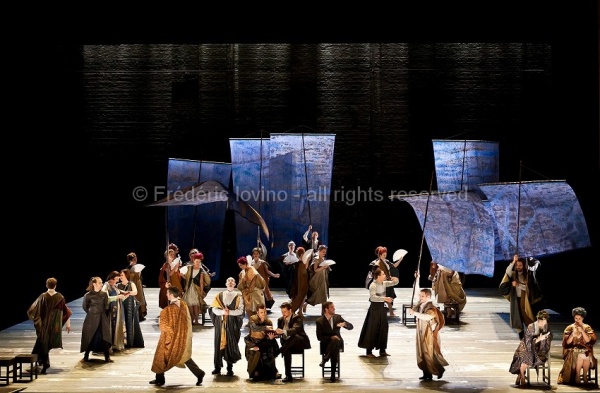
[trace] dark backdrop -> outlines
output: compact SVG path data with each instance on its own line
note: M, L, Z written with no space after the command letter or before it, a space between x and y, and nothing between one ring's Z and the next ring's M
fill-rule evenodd
M332 200L330 218L329 257L339 262L330 277L332 287L362 287L366 268L378 245L410 251L400 267L402 288L413 286L412 274L420 259L423 278L429 258L427 247L420 254L421 230L408 204L368 195L369 190L387 196L394 190L428 190L433 170L432 139L450 138L495 140L500 143L500 181L518 181L520 161L527 166L522 179L566 179L579 198L594 247L542 258L541 279L549 307L564 313L581 304L591 309L598 233L594 191L599 177L598 76L598 9L591 2L567 10L549 9L529 19L515 12L511 23L453 20L461 26L450 30L451 15L427 32L416 22L377 33L345 29L346 33L269 35L265 28L252 35L220 35L203 30L161 34L147 31L101 33L92 27L58 35L51 45L21 45L14 60L19 65L9 115L17 121L8 129L14 140L6 143L7 170L6 206L8 238L5 279L19 291L10 298L8 317L1 320L1 329L26 319L25 309L43 291L46 277L58 277L58 290L71 300L83 295L90 276L106 277L109 271L126 267L125 255L132 250L147 267L143 274L148 287L155 286L166 241L164 209L144 206L151 199L136 201L131 194L138 185L149 190L166 185L168 157L229 162L229 138L265 136L272 132L335 133L336 137L332 189L346 192L346 200ZM238 274L235 258L248 252L235 250L233 213L227 215L221 278ZM466 287L497 287L508 261L497 262L495 277L467 276ZM598 317L590 313L587 320L594 323ZM273 279L273 287L284 285Z

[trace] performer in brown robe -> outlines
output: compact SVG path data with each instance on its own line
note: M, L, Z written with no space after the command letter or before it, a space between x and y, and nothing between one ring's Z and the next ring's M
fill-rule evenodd
M134 283L137 288L137 293L135 296L139 303L138 314L139 312L139 321L144 321L147 314L147 304L143 287L142 276L141 270L138 271L138 268L144 266L137 264L138 260L137 255L132 252L127 255L127 259L129 264L126 268L130 270L130 280Z
M588 373L590 369L594 369L598 367L597 360L594 355L593 348L597 340L597 336L592 327L584 322L587 312L583 307L576 307L571 311L575 322L566 327L563 333L562 346L563 350L562 355L564 362L558 377L558 383L572 385L582 383L588 383Z
M290 295L293 315L297 312L301 315L303 315L303 311L306 311L306 302L305 304L309 289L309 274L307 269L308 261L304 261L302 257L306 250L302 247L298 247L296 254L298 261L293 264L294 272L294 276L290 291Z
M409 313L415 316L417 321L416 336L417 366L423 371L423 376L418 379L431 380L433 373L437 375L438 379L442 378L445 368L448 364L441 352L439 332L445 323L443 315L431 301L431 290L427 288L420 290L420 301L413 309L409 309Z
M176 245L170 244L168 249L165 253L165 261L161 267L158 279L159 287L159 307L164 308L169 305L167 297L167 282L171 286L177 287L182 294L183 292L183 288L181 283L181 279L179 269L181 266L181 260L178 254L178 249Z
M159 322L159 326L161 333L154 356L151 370L156 374L156 378L148 383L159 386L165 385L165 372L174 367L186 367L198 378L196 385L201 386L205 372L199 368L191 357L192 351L192 329L190 313L186 304L183 300L179 299L180 292L179 288L170 285L167 289L167 296L169 303L160 313Z
M28 316L33 322L36 332L37 338L31 354L38 354L38 364L42 366L41 374L45 374L47 369L50 367L49 352L52 348L62 348L62 327L64 324L68 334L71 330L70 325L70 317L73 313L66 304L63 295L56 291L57 280L49 277L46 281L46 287L48 290L40 295L29 308L27 312Z
M246 311L248 318L255 314L259 304L265 305L264 293L264 289L266 285L265 281L255 268L249 265L246 257L243 256L237 259L237 263L240 268L238 288L241 292L243 297L245 311Z
M500 294L504 296L510 303L510 324L518 333L520 338L523 339L523 329L530 324L535 321L535 314L543 308L543 297L536 276L537 269L540 267L540 261L532 257L522 258L515 254L512 261L507 268L499 287Z
M252 265L261 276L265 282L265 286L263 291L265 299L265 305L266 309L271 309L274 303L274 299L269 286L271 277L275 278L279 278L280 274L273 273L270 269L269 263L262 259L262 252L260 248L257 247L252 250Z
M428 278L432 283L432 288L433 296L438 304L453 303L457 303L459 312L462 312L466 304L467 300L458 272L448 268L433 261L430 261L430 273ZM452 317L452 309L447 309L446 312L448 317Z

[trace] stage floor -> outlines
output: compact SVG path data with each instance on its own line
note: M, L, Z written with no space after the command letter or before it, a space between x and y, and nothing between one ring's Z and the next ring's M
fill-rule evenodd
M509 326L509 303L494 289L467 289L467 303L460 318L460 325L448 324L441 333L441 350L449 364L442 379L423 382L418 379L422 374L416 365L414 324L403 325L400 317L390 317L388 352L391 357L371 359L364 357L366 351L356 346L368 304L368 290L360 288L331 288L330 295L336 306L336 311L354 324L353 331L342 330L346 350L341 355L341 379L334 383L321 377L319 344L316 338L315 322L321 308L309 306L304 326L311 340L312 348L306 351L304 379L297 379L291 384L283 384L279 381L249 382L244 358L234 365L234 377L210 375L213 368L213 326L194 326L193 359L207 374L201 387L195 387L196 378L187 369L174 368L166 373L166 385L159 387L147 384L155 376L150 370L157 341L160 333L157 322L158 312L158 288L145 288L149 308L148 318L141 323L146 348L127 350L113 354L114 363L105 364L102 357L90 356L93 362L81 363L82 354L79 350L84 313L81 307L81 298L68 303L74 314L71 321L73 330L70 334L63 333L63 349L53 349L50 354L51 366L48 373L29 383L13 383L0 389L0 393L23 390L29 392L101 392L148 391L210 389L220 392L262 392L296 390L325 392L405 389L415 391L482 392L516 391L515 376L509 373L508 369L518 342L518 335ZM597 387L573 387L557 384L556 379L562 363L560 342L563 330L572 320L570 316L563 317L549 310L551 314L550 325L554 335L551 353L551 386L536 382L536 376L533 372L530 390L559 392L592 391ZM0 331L0 355L30 353L35 341L35 331L30 320ZM413 288L396 288L395 313L401 317L403 304L409 304ZM274 320L280 316L279 304L288 299L284 291L273 291L276 302L269 317ZM222 288L213 288L207 297L212 300ZM280 356L276 363L283 374L283 360ZM242 331L242 338L248 333L245 326ZM243 338L239 343L243 355Z

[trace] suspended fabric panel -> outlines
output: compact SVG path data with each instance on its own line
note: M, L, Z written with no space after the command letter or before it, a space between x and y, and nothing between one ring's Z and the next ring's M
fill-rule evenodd
M319 238L323 244L328 244L328 231L335 135L331 134L278 134L272 133L270 137L270 178L271 194L276 203L270 203L272 222L272 241L273 257L279 256L286 252L288 241L293 240L298 246L302 245L302 236L310 224L319 234Z
M432 194L427 205L428 195L401 198L411 205L417 216L424 234L432 259L438 263L454 270L467 274L477 274L492 277L494 273L494 236L493 225L490 213L475 192L460 192L462 193Z
M495 182L499 182L499 144L496 142L472 140L433 140L434 160L438 192L449 192L463 190L479 192L478 184Z
M272 221L270 213L269 186L269 139L263 138L231 138L230 146L233 186L233 191L241 201L245 202L257 211L264 220L268 228L272 228ZM244 256L250 254L252 249L257 246L259 236L261 241L267 250L267 258L270 258L269 238L265 236L264 231L259 231L259 227L240 216L235 215L237 256Z
M180 249L181 256L184 263L188 261L188 256L190 248L197 248L204 254L204 262L212 272L216 272L215 280L219 278L225 220L225 214L228 202L215 200L209 203L197 204L189 204L174 206L167 206L167 227L170 242L176 243ZM194 189L188 190L184 196L182 190L193 187L202 182L214 180L225 185L229 185L231 174L231 164L213 162L177 159L169 159L167 188L170 195L177 199L188 199L193 198Z
M543 256L591 246L586 221L577 198L571 187L564 180L554 180L550 181L537 181L485 184L480 184L480 188L489 201L495 224L497 228L499 246L495 260L512 260L513 255L517 253L522 256ZM518 251L517 248L517 233L518 235Z

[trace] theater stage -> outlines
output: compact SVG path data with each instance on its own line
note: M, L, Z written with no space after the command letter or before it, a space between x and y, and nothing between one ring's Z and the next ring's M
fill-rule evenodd
M47 373L28 383L13 383L0 389L0 393L22 390L26 392L107 392L139 391L143 392L171 390L185 391L207 389L219 392L264 392L297 390L319 392L394 390L468 392L499 392L523 390L514 386L515 376L507 372L518 343L518 335L508 326L509 304L495 289L467 289L467 304L460 318L460 325L448 324L441 333L442 351L449 364L442 379L423 382L418 379L421 374L415 359L415 330L412 324L404 325L399 317L390 317L388 357L371 359L364 357L365 351L356 345L368 305L368 290L360 288L332 288L330 294L338 312L354 324L354 331L342 330L346 349L341 355L341 379L334 383L321 377L319 348L316 336L315 322L321 308L308 306L305 327L311 340L312 348L306 351L304 379L297 379L291 384L283 384L279 381L265 382L249 382L245 358L234 365L234 377L210 375L213 368L213 327L208 325L194 327L193 348L193 359L207 374L201 387L195 387L196 378L187 370L176 368L166 373L166 385L159 387L147 384L154 376L150 370L159 332L157 321L158 313L158 288L145 288L149 311L148 318L141 323L146 348L126 350L113 356L114 363L105 364L102 357L91 356L92 362L81 363L82 354L79 349L84 312L81 307L81 298L68 303L73 311L71 334L63 333L63 349L53 349L50 354L51 366ZM534 372L529 390L561 392L592 391L597 387L573 387L557 384L556 379L562 363L560 340L563 330L572 320L571 316L561 316L549 310L551 314L550 324L554 337L551 353L551 386L538 383ZM30 320L0 331L0 355L30 353L35 341L35 331ZM396 288L395 312L401 316L403 303L410 303L413 288ZM280 316L279 304L287 299L284 291L274 291L276 303L269 316L273 320ZM222 288L213 288L207 297L211 300ZM277 361L278 369L283 373L283 360L280 356ZM242 337L247 334L247 328L243 328ZM243 355L243 340L239 341Z

